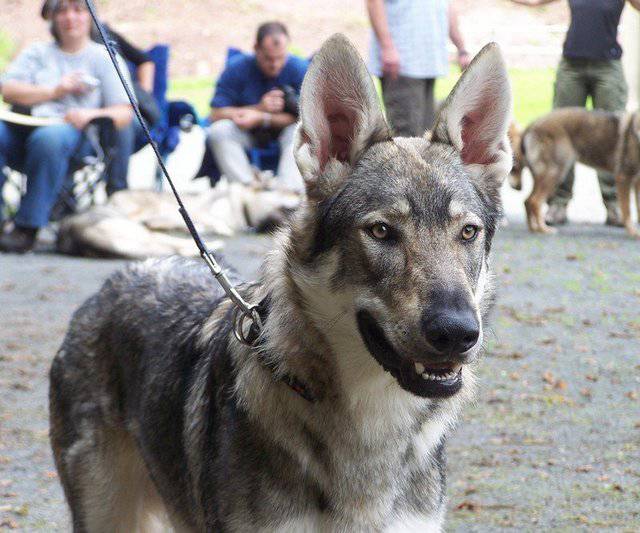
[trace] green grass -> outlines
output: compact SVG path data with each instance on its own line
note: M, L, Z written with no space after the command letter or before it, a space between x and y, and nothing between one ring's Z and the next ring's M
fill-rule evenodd
M213 93L214 79L207 77L192 77L190 78L178 78L170 80L168 91L168 98L171 100L184 100L189 102L195 107L201 119L209 114L209 103Z
M15 45L12 40L6 32L0 30L0 72L3 71L7 64L8 64L14 53Z
M544 69L511 69L509 72L514 94L514 113L516 121L523 127L539 116L551 110L553 87L555 74L552 68ZM193 103L201 117L209 114L209 102L213 91L214 79L206 77L198 78L179 78L171 80L169 88L169 99L183 99ZM436 87L436 98L440 100L444 99L459 77L458 68L452 68L448 77L438 80Z
M552 106L553 88L555 77L555 70L551 68L527 69L515 69L509 69L509 76L511 81L514 98L514 117L518 124L523 127L539 116L550 111ZM436 84L436 98L440 100L445 98L459 77L459 70L452 66L448 77L439 80Z

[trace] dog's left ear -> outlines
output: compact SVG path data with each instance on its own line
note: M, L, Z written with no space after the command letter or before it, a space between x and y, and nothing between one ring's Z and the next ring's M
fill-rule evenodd
M383 115L378 97L370 74L354 46L342 35L336 34L324 43L313 59L302 85L300 101L300 122L294 146L294 154L306 186L309 198L321 199L334 193L367 147L377 142L391 139L391 135Z
M488 186L499 188L512 167L512 155L507 133L511 114L512 98L506 67L501 53L497 44L492 43L485 46L472 62L462 75L444 103L437 117L431 138L432 142L438 142L452 145L459 153L463 162L473 177L482 178Z

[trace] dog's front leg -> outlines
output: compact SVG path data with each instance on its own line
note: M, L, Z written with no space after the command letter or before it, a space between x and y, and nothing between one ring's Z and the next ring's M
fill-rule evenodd
M635 179L634 177L635 183L634 182L635 195L636 202L637 218L638 224L640 224L640 175L636 175Z
M627 232L633 237L639 238L640 234L636 228L631 216L630 203L630 199L632 180L633 179L623 173L619 173L616 177L616 185L618 198L620 205L622 220ZM637 196L637 188L636 190L636 198Z

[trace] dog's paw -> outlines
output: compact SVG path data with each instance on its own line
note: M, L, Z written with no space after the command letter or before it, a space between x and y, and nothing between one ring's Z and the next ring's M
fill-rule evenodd
M640 239L640 232L635 226L631 225L632 226L625 226L626 230L630 237L637 239Z
M557 228L546 225L541 225L538 230L540 233L549 235L553 235L558 233L558 229Z

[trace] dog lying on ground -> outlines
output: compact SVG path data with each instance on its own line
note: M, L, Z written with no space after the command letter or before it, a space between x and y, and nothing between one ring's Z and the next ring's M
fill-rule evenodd
M85 212L65 218L60 224L57 239L57 248L60 252L75 255L138 259L176 255L189 257L198 255L198 250L192 239L170 235L165 232L187 232L185 224L177 209L176 200L172 194L138 190L125 190L114 194L104 206L94 206ZM215 188L202 193L184 195L183 199L198 230L203 233L229 236L252 229L259 231L269 231L282 225L301 200L298 194L261 185L250 186L222 181ZM219 240L207 242L212 250L220 247L223 243Z
M631 188L635 188L636 202L640 214L640 118L638 113L618 113L578 108L562 108L553 111L533 122L523 133L518 148L514 150L514 166L509 182L517 189L521 189L521 172L526 167L530 168L533 179L533 190L525 202L528 226L532 232L551 233L557 230L546 225L542 211L543 206L560 184L571 167L577 161L596 169L610 172L616 175L617 194L620 205L623 223L628 233L636 238L640 235L634 225L631 214L630 203Z
M155 511L177 531L440 531L445 511L445 436L473 391L474 377L493 294L489 262L492 240L501 211L499 189L513 163L507 138L511 99L505 64L496 45L487 45L464 73L439 113L431 138L393 138L386 123L370 75L354 47L339 34L326 42L314 58L303 84L295 156L306 185L307 201L296 212L265 266L261 281L239 287L247 300L257 303L262 326L247 346L235 338L231 318L233 307L203 264L176 259L135 264L111 277L74 315L68 333L52 364L50 397L51 441L58 472L71 510L75 531L137 531Z

